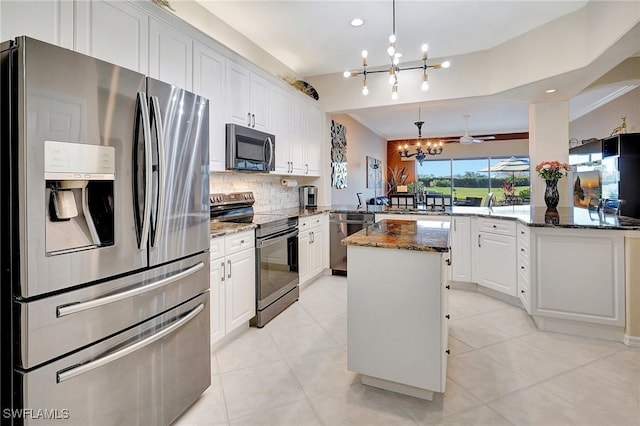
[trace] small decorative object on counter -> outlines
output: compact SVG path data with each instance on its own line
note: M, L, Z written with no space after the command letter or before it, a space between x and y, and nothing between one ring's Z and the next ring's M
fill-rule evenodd
M612 136L618 134L627 133L626 119L626 115L625 117L621 117L622 122L621 125L613 129L610 136Z
M569 164L557 161L543 161L536 166L536 171L541 178L545 179L546 185L544 196L545 203L548 209L554 209L557 207L559 200L559 195L557 187L557 183L559 179L566 175L571 168Z
M545 217L544 215L545 223L549 224L553 224L555 225L559 224L559 215L558 211L554 208L548 208L545 212Z

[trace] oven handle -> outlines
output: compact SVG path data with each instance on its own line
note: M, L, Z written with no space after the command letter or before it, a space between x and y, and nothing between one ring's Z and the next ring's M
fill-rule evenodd
M275 236L270 238L259 240L257 242L259 247L257 248L262 248L276 243L283 239L287 239L291 237L299 235L298 234L298 230L296 229L297 230L284 234L277 235Z
M57 318L97 307L129 298L166 285L190 275L198 271L204 267L204 262L199 262L191 267L169 277L159 280L147 285L119 293L85 302L75 302L77 303L57 307L56 312Z
M57 373L57 382L60 383L67 380L95 369L105 365L143 348L148 345L172 333L186 324L204 310L204 304L201 303L182 318L159 332L152 335L138 342L120 350L95 360L68 370Z

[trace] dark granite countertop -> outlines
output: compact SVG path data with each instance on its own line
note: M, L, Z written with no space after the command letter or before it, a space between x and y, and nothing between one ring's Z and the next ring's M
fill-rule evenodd
M428 224L417 221L393 220L383 220L351 235L342 240L342 245L349 246L375 247L408 250L435 252L448 252L449 229L436 228L428 226Z
M210 237L216 237L248 230L255 229L256 225L249 223L236 223L228 222L210 221Z

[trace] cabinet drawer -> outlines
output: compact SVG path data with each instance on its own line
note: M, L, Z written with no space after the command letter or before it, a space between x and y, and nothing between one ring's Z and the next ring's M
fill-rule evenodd
M255 231L251 230L229 235L225 237L225 255L228 256L246 249L255 247L254 232Z
M508 220L490 219L481 218L478 222L479 231L491 233L504 235L515 236L516 232L516 222Z
M224 242L225 238L222 236L217 237L210 239L210 259L213 260L225 256L224 249Z
M316 215L308 218L309 222L310 222L309 226L312 227L317 227L322 225L323 220L323 216L321 215Z
M304 218L299 218L298 225L299 232L301 233L306 230L310 227L311 219L311 217L302 217Z

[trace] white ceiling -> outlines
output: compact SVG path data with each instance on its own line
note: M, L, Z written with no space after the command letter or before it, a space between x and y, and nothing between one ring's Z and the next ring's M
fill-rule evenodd
M386 53L387 39L392 29L392 1L339 1L331 0L247 1L195 0L211 12L290 68L301 78L361 68L361 50L369 50L369 68L387 65L389 60ZM421 43L429 43L429 57L444 60L448 57L492 48L513 38L579 9L588 2L583 0L557 1L522 0L500 1L472 1L396 0L396 47L406 61L419 60ZM388 139L417 137L417 128L412 124L418 119L418 106L422 108L423 136L448 136L461 135L464 131L464 114L469 114L469 134L474 135L528 131L528 103L491 97L487 98L472 98L417 104L405 104L349 111L355 118L380 135ZM589 110L590 106L610 100L626 92L613 85L580 99L575 97L570 104L573 119ZM366 22L362 27L354 28L348 24L353 17L361 17Z

